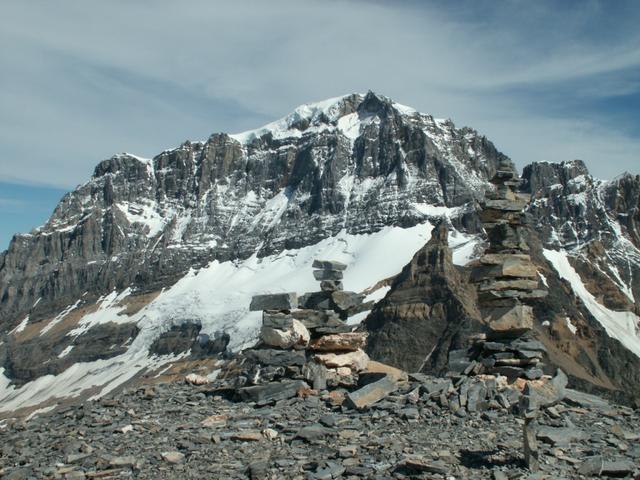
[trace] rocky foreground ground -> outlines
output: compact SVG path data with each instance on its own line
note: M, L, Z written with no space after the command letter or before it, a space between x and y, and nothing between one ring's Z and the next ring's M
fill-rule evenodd
M417 382L409 382L398 391L363 412L340 406L337 393L303 395L264 406L228 400L207 386L198 387L179 382L122 392L112 397L35 416L28 420L5 421L0 431L0 477L8 479L55 478L118 478L323 479L486 478L503 479L526 478L587 478L595 475L640 478L640 413L567 390L565 401L540 412L538 433L541 471L534 475L525 468L523 458L523 419L501 408L476 413L461 409L454 413L426 395Z

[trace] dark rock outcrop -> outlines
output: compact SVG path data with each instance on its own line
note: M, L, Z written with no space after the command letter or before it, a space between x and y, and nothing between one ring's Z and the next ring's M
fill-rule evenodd
M192 358L196 358L208 356L214 356L225 352L230 340L229 335L220 331L212 338L208 335L200 333L201 327L198 323L189 322L185 322L179 325L174 326L166 332L162 333L153 343L149 349L150 353L158 355L178 354L189 352Z
M15 384L20 385L49 374L56 375L78 362L87 362L114 357L123 353L127 350L129 344L137 335L139 331L137 325L130 323L119 324L110 322L104 324L96 325L81 337L68 337L64 332L15 340L12 335L6 335L0 345L0 367L4 368L3 374Z
M476 291L467 281L464 274L453 263L447 241L448 234L445 222L441 222L433 228L431 239L415 256L396 278L385 298L378 303L363 323L363 328L370 333L366 351L372 358L409 371L422 371L432 373L444 373L447 369L449 351L466 346L469 335L480 330L480 314L476 306Z

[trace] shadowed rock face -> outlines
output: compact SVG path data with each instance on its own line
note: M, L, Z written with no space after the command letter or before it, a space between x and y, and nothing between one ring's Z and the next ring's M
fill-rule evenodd
M15 236L6 252L0 254L0 327L8 330L16 324L20 315L29 313L34 321L73 302L86 292L85 301L90 302L101 294L133 285L140 291L153 291L171 284L192 267L196 268L214 260L244 259L257 251L260 256L315 243L344 229L352 233L370 233L390 225L412 226L426 217L412 206L415 202L456 207L481 196L498 162L506 158L485 138L468 128L456 129L450 121L436 120L428 115L406 112L388 99L372 93L343 97L328 109L308 115L297 112L284 120L285 124L244 137L243 143L225 134L214 134L205 142L189 142L146 161L124 153L99 163L91 180L63 198L46 225L29 234ZM356 135L341 127L345 117L361 126ZM473 213L454 220L474 229Z
M431 240L414 256L412 260L395 279L386 297L377 304L363 324L363 328L370 332L366 351L372 358L411 372L420 371L435 373L442 373L446 371L449 350L465 347L468 335L480 329L480 315L475 304L475 290L452 262L451 251L447 243L447 231L445 223L441 222L433 230Z
M74 341L65 336L65 332L33 337L23 341L15 341L11 335L6 335L3 342L0 346L0 365L5 368L4 375L18 385L23 384L47 374L56 375L77 362L86 362L114 357L123 353L127 350L129 343L135 338L139 331L136 325L131 323L117 324L111 322L96 326Z
M221 332L217 334L212 338L207 335L200 334L201 325L191 322L185 322L180 325L174 326L170 329L159 336L149 348L150 353L158 355L179 354L189 352L192 358L196 358L216 355L225 352L230 339L229 335Z

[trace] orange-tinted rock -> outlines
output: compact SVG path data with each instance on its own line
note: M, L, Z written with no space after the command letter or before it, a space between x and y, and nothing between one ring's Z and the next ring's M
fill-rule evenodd
M363 350L357 350L357 351L339 354L333 353L316 354L313 359L329 368L348 367L357 372L364 370L369 362L369 357Z
M371 360L368 364L366 369L361 373L368 374L366 373L377 374L386 374L390 376L399 382L403 382L408 381L408 375L405 371L383 363Z

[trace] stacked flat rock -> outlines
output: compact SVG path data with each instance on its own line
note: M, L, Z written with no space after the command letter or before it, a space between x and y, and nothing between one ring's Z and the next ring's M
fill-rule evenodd
M532 262L524 235L523 210L528 200L527 196L515 191L521 180L507 163L501 165L491 181L496 187L494 192L488 192L480 214L489 242L487 250L473 268L471 278L477 287L480 310L488 329L487 335L478 337L472 348L471 358L476 362L475 371L503 375L512 380L519 377L534 379L542 377L541 361L545 353L544 347L531 336L534 318L531 303L547 295L547 291L541 285L536 267Z
M238 396L245 401L268 402L293 396L306 389L320 391L338 387L349 388L357 386L359 373L367 369L369 358L362 348L366 345L367 332L352 332L354 327L346 324L345 320L352 314L359 311L363 301L363 295L343 290L342 279L346 265L336 261L314 260L313 265L315 279L320 281L320 291L307 293L299 297L296 293L269 294L254 296L249 309L255 311L262 310L262 323L259 346L242 352L243 363L236 382Z

